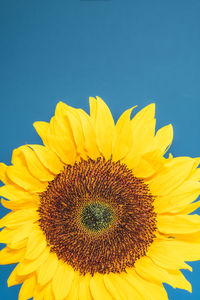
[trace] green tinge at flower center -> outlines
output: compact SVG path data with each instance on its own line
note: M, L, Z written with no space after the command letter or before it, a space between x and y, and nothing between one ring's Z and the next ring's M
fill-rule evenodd
M113 212L110 207L100 203L94 203L96 202L88 204L84 207L81 213L81 221L85 228L93 232L98 232L108 228L111 223L113 219Z

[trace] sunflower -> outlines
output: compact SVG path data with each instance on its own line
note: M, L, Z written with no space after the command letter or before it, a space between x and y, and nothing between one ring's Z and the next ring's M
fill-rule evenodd
M200 171L198 158L165 156L166 151L170 148L173 137L172 125L168 125L155 132L155 105L151 103L131 118L132 108L124 112L115 125L109 109L101 98L90 98L90 115L79 109L75 109L61 102L57 104L56 111L50 122L35 122L34 126L45 145L25 145L13 150L11 167L0 163L0 178L5 185L0 188L1 204L12 211L0 220L0 242L8 245L0 251L0 264L18 263L8 279L8 286L22 284L18 299L51 300L163 300L168 299L163 283L169 284L173 287L184 289L191 292L191 286L179 269L192 269L185 261L192 261L200 259L200 216L191 213L200 206L200 201L195 201L200 194Z

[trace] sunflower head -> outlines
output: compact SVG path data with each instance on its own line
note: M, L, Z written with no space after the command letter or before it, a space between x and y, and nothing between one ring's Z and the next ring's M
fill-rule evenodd
M81 109L76 109L59 102L50 123L36 121L34 125L43 142L43 145L24 145L13 151L11 166L0 164L0 179L6 184L0 188L0 193L4 198L2 204L12 211L0 220L0 226L4 228L0 233L0 242L7 244L0 252L0 264L18 263L8 279L8 286L22 283L19 296L19 300L25 300L32 297L36 300L60 300L141 299L169 299L162 283L167 283L173 286L191 291L190 284L181 273L180 269L192 269L184 262L200 259L200 216L191 213L200 206L197 200L200 189L199 158L164 156L171 144L173 136L172 126L168 125L155 132L155 104L150 104L131 118L132 109L126 110L115 124L109 109L101 98L90 98L90 116Z

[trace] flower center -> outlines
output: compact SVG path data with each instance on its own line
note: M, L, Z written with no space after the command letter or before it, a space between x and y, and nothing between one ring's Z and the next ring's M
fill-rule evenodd
M73 165L66 165L63 171L55 177L53 181L49 182L48 188L44 192L40 194L40 203L38 211L40 217L39 224L46 237L47 242L52 252L56 253L57 257L73 267L82 274L107 273L119 273L126 270L126 268L134 266L136 260L145 255L148 248L155 238L156 222L156 216L153 205L154 198L150 193L148 187L142 180L135 177L130 169L123 164L99 158L95 160L90 159L81 161Z
M101 231L106 228L110 225L113 219L113 213L110 207L103 205L105 204L97 203L90 203L84 207L81 213L81 221L85 228L93 232L96 232Z

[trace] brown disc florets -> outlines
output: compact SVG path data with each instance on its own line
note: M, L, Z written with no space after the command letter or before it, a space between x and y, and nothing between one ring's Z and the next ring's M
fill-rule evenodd
M83 274L89 273L93 275L96 272L101 273L120 272L124 271L128 267L133 267L136 260L145 254L149 245L153 242L156 225L156 216L153 209L153 198L144 182L133 175L132 171L119 162L107 161L99 157L97 160L82 160L74 165L67 165L61 173L57 175L53 181L49 183L47 190L40 195L41 202L38 210L40 217L39 224L45 235L52 252L56 253L58 258L68 263L76 270Z

